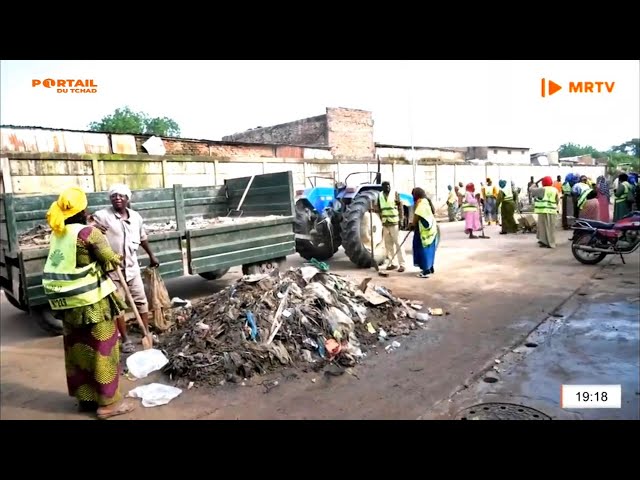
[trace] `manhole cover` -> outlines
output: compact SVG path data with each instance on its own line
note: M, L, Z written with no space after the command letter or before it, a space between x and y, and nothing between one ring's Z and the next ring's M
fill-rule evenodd
M551 420L551 417L535 409L521 405L506 403L483 403L466 408L456 415L456 420Z

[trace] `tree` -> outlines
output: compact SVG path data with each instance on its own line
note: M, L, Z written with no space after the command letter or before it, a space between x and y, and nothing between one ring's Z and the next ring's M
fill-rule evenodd
M590 155L594 158L599 158L607 155L590 146L583 146L576 144L571 143L567 143L560 146L558 150L558 154L560 158L567 157L571 157L585 155Z
M623 153L629 155L633 157L640 157L640 138L635 138L631 140L617 146L612 147L610 151L615 152Z
M113 133L153 135L165 137L176 137L180 135L180 129L177 123L173 120L167 117L156 117L152 118L143 112L134 112L127 106L116 109L113 114L105 116L99 122L91 122L88 127L91 131L98 132Z

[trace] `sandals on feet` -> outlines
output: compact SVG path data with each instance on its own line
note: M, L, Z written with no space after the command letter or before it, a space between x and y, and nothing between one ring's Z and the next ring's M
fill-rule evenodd
M429 278L429 274L427 273L422 272L416 275L419 278Z
M121 344L121 349L123 353L134 353L136 350L136 348L132 341L128 340L127 341Z
M102 413L98 413L100 409L98 409L97 415L98 419L104 420L112 417L125 414L130 412L134 410L136 406L133 402L126 400L122 400L116 409L106 411Z

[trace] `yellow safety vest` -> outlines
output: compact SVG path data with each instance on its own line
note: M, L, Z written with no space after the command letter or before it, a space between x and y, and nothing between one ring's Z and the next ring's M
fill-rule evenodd
M483 187L484 191L485 197L495 197L494 192L495 192L494 187L492 184L491 186L487 186Z
M511 187L506 186L505 188L501 188L502 194L503 192L504 197L503 201L507 202L509 201L513 201L514 199L513 193Z
M625 181L620 184L624 187L624 191L620 197L619 197L614 194L616 204L625 202L629 200L630 200L631 185L629 182Z
M399 224L399 214L398 209L396 203L396 197L394 192L390 192L388 198L385 198L384 193L381 193L379 196L381 215L383 224Z
M456 203L457 201L457 196L454 191L450 191L447 199L447 203L452 204Z
M468 212L477 211L478 209L478 205L474 205L466 201L466 193L465 193L463 198L462 209L463 212Z
M432 244L435 239L437 233L436 222L434 215L430 207L428 200L424 199L420 199L416 206L414 214L422 218L429 224L429 228L425 228L419 218L418 221L419 231L421 242L423 247L427 247Z
M587 197L593 190L592 188L588 188L583 191L580 196L577 204L579 209L581 209L586 202L587 198Z
M50 306L52 310L62 310L81 307L94 304L115 291L116 287L111 279L107 277L96 262L81 268L76 268L76 259L77 237L79 233L87 225L79 224L71 224L66 226L65 232L61 234L53 233L51 236L49 254L45 263L42 283Z
M534 214L557 214L557 206L558 192L556 188L552 186L544 186L544 195L542 201L536 198L534 202Z

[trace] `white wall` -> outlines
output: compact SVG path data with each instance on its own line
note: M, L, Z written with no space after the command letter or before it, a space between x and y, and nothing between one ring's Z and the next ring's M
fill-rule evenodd
M511 163L525 165L530 165L530 149L523 150L502 148L488 148L487 153L487 162L502 163ZM493 152L497 149L497 153Z

